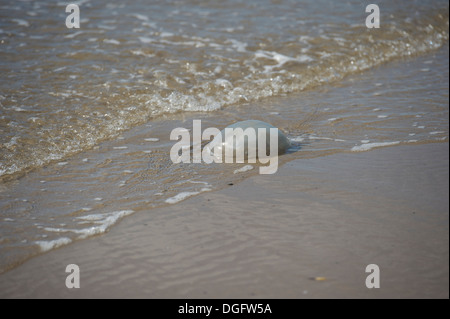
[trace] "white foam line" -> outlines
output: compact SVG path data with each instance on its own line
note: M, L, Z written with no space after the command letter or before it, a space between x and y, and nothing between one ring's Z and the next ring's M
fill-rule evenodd
M44 252L48 251L55 248L71 243L73 241L69 238L65 237L62 237L55 240L47 241L36 241L35 243L39 246L41 251Z
M12 19L12 21L16 23L20 26L22 26L29 27L30 25L28 21L21 19Z
M372 143L368 143L357 146L355 146L350 150L356 152L367 151L373 148L382 147L387 146L396 145L400 143L399 141L395 141L393 142Z
M199 192L182 192L172 197L165 200L166 203L173 204L181 201L189 197L199 194Z
M60 67L53 70L53 72L57 72L65 69L67 68L64 66L62 67Z
M289 138L290 141L293 142L300 142L304 141L305 138L300 136L296 136L298 137Z
M173 37L174 35L173 33L169 32L161 32L160 35L160 37Z
M165 200L166 203L173 204L177 203L187 198L201 193L202 192L209 191L212 189L208 188L202 188L200 191L196 192L182 192L172 197Z
M98 24L98 28L108 30L114 30L117 28L114 26L110 26L102 24Z
M257 58L265 58L274 60L279 63L276 65L268 65L264 66L264 73L268 73L272 71L274 68L283 66L286 63L290 61L294 61L302 63L303 62L308 62L313 60L312 58L306 55L303 55L296 58L289 57L274 51L270 51L258 50L255 54L256 59Z
M122 218L133 213L133 210L123 210L121 211L116 211L111 213L103 214L94 214L85 216L81 216L76 218L77 220L81 220L80 224L87 223L93 223L97 225L86 228L80 229L57 228L47 227L43 229L50 232L70 232L80 235L76 238L83 239L95 235L105 233L110 227L116 223ZM43 242L35 242L48 250L60 246L60 245L69 243L73 240L66 238L70 241L63 240L62 243Z
M130 14L130 16L132 16L142 21L149 21L149 20L148 16L147 16L140 14Z
M103 42L108 44L112 44L119 45L120 43L120 42L114 39L104 39Z
M333 140L332 138L326 137L325 137L309 136L309 139L325 140Z
M77 238L82 239L93 235L105 233L109 228L121 219L135 212L132 210L123 210L121 211L116 211L111 213L105 214L95 214L84 216L76 217L79 219L85 221L92 221L97 224L100 224L97 226L93 226L85 229L79 230L74 231L82 235Z
M65 36L63 37L65 38L69 38L67 39L73 38L79 35L85 33L82 31L76 31L78 32L71 33Z
M154 42L154 39L153 39L146 37L139 37L139 40L143 43L145 44Z
M337 139L326 137L311 136L307 137L312 140L327 140L341 142L345 142L346 140L341 139Z
M251 165L246 165L240 168L235 170L234 173L235 174L248 171L253 169L254 167Z
M147 57L152 57L156 56L154 54L150 54L146 53L141 50L132 50L131 53L133 53L135 55L139 55Z

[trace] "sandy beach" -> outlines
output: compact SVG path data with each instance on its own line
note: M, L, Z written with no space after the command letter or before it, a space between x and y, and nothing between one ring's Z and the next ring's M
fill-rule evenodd
M0 298L333 298L449 298L449 143L434 143L424 145L394 146L363 152L350 152L310 159L297 159L284 165L273 175L257 175L218 191L203 193L180 203L137 213L123 220L106 234L71 244L39 256L0 276ZM380 270L380 289L368 289L364 283L368 274L364 271L368 264L377 264ZM68 289L65 285L67 264L77 264L80 269L80 289Z
M1 2L0 8L0 298L449 298L449 3L443 0L380 3L381 17L358 0L340 2L255 0L210 2L197 0L154 2L135 0L123 3L84 0L78 2L81 27L68 27L66 4L41 1ZM275 175L260 175L261 163L211 163L197 156L210 139L210 133L247 120L262 121L281 130L286 137ZM80 270L80 288L66 288L69 264ZM378 273L365 272L368 265L378 270L380 287L369 289L365 284ZM381 25L370 25L369 17ZM178 163L176 153L185 160Z

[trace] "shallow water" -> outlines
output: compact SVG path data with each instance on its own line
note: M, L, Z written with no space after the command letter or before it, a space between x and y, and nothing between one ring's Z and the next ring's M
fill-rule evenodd
M92 147L100 141L118 136L121 132L153 119L158 115L180 111L214 111L228 105L241 104L319 86L399 58L421 54L437 48L448 41L448 3L444 1L408 1L396 3L380 2L382 29L368 29L365 25L365 4L359 1L349 1L344 4L324 1L228 1L210 4L196 1L179 2L173 1L153 5L141 0L119 5L103 1L80 1L81 23L79 30L65 27L65 4L46 1L22 1L0 4L0 147L0 175L19 173Z
M207 4L195 1L185 3L171 2L152 6L139 1L124 5L85 1L80 2L81 29L65 28L65 5L24 1L0 6L0 70L0 170L3 180L0 186L0 272L11 268L32 256L71 242L105 232L121 218L150 208L174 203L199 193L227 187L259 171L256 164L249 170L237 171L245 165L172 164L168 154L174 142L169 139L171 130L178 126L192 129L192 119L202 119L202 128L215 127L221 129L236 121L251 119L263 120L283 130L295 146L289 153L280 157L280 165L295 158L324 156L338 152L359 152L378 147L417 143L448 142L448 2L408 2L408 6L381 2L381 29L366 29L365 24L365 4L355 1L337 4L314 1L301 3L280 1Z

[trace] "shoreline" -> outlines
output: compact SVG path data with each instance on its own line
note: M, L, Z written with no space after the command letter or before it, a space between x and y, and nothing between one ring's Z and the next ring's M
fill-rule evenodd
M417 145L401 145L361 152L340 153L322 157L296 159L281 166L275 175L257 175L224 189L203 193L177 204L138 212L121 221L106 234L77 242L35 257L0 276L0 298L282 298L448 298L449 248L448 212L449 146L447 142ZM365 284L365 266L373 263L380 266L381 289L366 289ZM67 264L76 264L80 267L81 289L69 289L65 287ZM318 276L325 280L310 280Z
M0 257L0 273L13 268L48 249L107 231L122 216L166 205L166 200L178 199L201 192L225 188L257 173L256 170L233 174L242 165L172 165L168 155L175 142L168 139L174 127L191 128L194 119L201 119L203 127L216 127L221 129L234 122L250 119L262 120L282 129L301 150L279 157L280 165L296 158L315 158L341 152L362 151L379 146L421 144L448 141L448 50L447 44L440 51L378 67L348 78L343 82L324 85L316 89L295 94L265 99L257 103L244 103L213 112L184 112L163 117L123 132L117 138L105 141L89 150L28 173L22 177L0 185L0 208L2 212Z

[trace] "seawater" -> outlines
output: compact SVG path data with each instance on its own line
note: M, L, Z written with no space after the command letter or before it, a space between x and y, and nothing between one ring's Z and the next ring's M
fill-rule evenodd
M176 127L192 128L192 119L202 119L204 126L222 128L236 121L254 118L271 123L284 131L296 147L291 153L281 157L281 162L300 156L313 157L338 152L358 152L380 147L415 143L448 142L448 1L380 1L381 26L378 30L365 27L367 1L223 1L219 2L183 1L113 3L87 0L78 2L82 19L79 29L66 29L66 2L36 1L2 1L0 7L0 272L16 266L31 256L69 243L105 232L123 217L158 206L176 203L183 199L237 182L258 170L244 165L174 165L169 158L169 151L174 142L169 140L170 131Z

